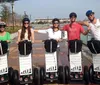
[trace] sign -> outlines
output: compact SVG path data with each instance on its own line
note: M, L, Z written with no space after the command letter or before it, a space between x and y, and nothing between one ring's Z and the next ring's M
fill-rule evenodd
M81 52L80 52L76 54L72 53L70 53L69 57L70 55L70 71L73 72L82 72L82 63Z
M27 75L32 74L32 63L31 54L27 55L19 55L19 59L20 69L20 75Z
M46 72L57 72L58 68L57 67L57 53L55 52L53 53L46 53L45 56L45 62L46 68Z
M0 55L0 75L7 74L8 72L8 63L7 54L3 55Z
M100 72L100 54L92 54L93 56L93 65L94 71Z

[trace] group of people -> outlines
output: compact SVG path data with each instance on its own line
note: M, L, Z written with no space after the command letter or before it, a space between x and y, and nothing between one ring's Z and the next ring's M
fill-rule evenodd
M47 33L49 38L50 39L54 39L58 41L61 41L62 39L61 40L62 36L61 38L62 33L61 35L62 31L61 33L62 30L67 31L68 36L68 40L76 40L74 39L80 40L80 35L81 33L85 35L87 35L90 31L93 36L92 37L97 40L100 40L100 20L95 18L94 13L92 10L88 10L86 13L87 18L88 16L89 22L87 21L78 21L78 22L76 21L77 17L77 14L73 12L72 13L71 12L69 16L70 20L70 23L66 25L62 28L60 28L60 20L56 18L55 17L52 21L52 27L49 28L45 30L33 30L30 25L30 20L28 18L24 18L22 21L22 29L18 30L18 38L17 43L19 43L19 42L24 40L28 40L32 41L33 44L34 42L34 32L43 33ZM10 42L11 38L10 40L10 35L9 33L5 31L6 24L4 23L0 23L0 40L1 40L5 41ZM88 29L87 30L83 30L85 29L81 26L84 25L88 27Z

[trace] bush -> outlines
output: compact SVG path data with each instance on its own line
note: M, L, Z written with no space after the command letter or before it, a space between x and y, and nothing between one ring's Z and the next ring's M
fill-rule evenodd
M10 33L14 33L18 31L18 30L22 28L19 26L15 26L13 30L13 27L11 26L7 27L6 26L6 31Z

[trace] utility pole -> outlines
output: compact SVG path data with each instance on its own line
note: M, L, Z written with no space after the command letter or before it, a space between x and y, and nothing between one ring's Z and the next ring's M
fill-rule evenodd
M13 10L14 6L14 0L12 0L11 4L12 8L12 19L13 29L14 31L14 8Z

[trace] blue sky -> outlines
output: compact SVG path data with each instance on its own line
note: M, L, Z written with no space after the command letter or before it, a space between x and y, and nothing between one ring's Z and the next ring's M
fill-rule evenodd
M14 8L15 12L17 12L19 14L24 14L24 12L25 10L27 14L30 15L31 15L31 19L33 20L37 18L48 18L46 17L53 18L55 17L60 18L68 18L70 12L76 12L78 16L78 19L84 19L86 18L85 13L88 9L90 9L94 11L95 12L95 16L99 18L100 18L100 0L21 0L17 1L13 4L15 4Z

